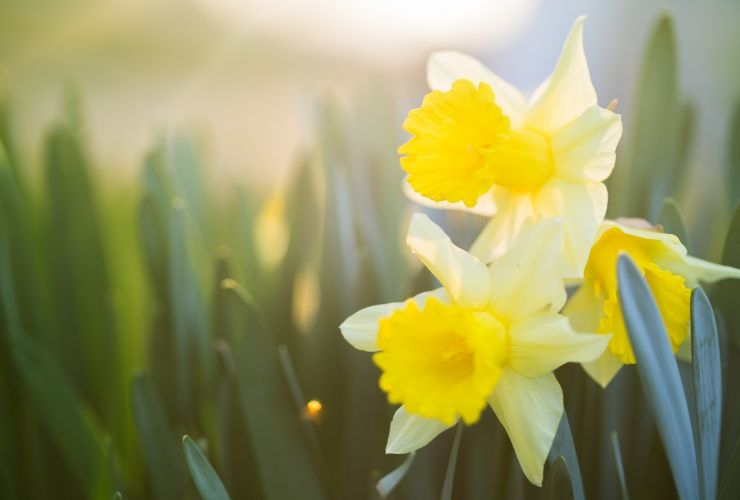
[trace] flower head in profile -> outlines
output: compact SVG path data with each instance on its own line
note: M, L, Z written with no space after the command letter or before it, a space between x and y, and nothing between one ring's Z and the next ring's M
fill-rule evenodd
M381 370L380 386L392 404L401 404L392 421L386 451L390 453L407 453L422 447L459 420L469 425L475 423L487 405L491 407L507 431L524 472L531 482L541 485L544 465L563 412L562 391L552 371L566 362L595 360L607 346L608 337L575 333L566 318L558 313L566 300L557 251L561 243L560 222L550 221L539 224L515 250L496 258L487 267L472 255L453 245L445 233L425 216L417 214L412 219L407 239L408 246L441 283L442 288L418 295L406 301L368 307L349 317L340 327L345 339L356 348L375 353L372 358Z
M595 332L612 335L608 349L596 360L583 363L584 368L595 381L604 387L608 384L624 364L632 364L636 362L622 314L617 291L617 258L622 253L628 254L641 271L654 296L665 325L673 351L684 357L690 356L690 303L691 289L701 281L710 283L726 278L740 278L740 269L719 265L689 256L686 249L675 235L665 233L641 220L625 219L620 221L604 221L600 227L585 268L582 285L569 301L564 310L576 330L583 332Z
M610 110L598 106L582 44L583 18L579 18L573 26L554 71L534 93L528 103L518 90L491 72L475 59L456 52L439 52L431 55L428 66L428 83L432 90L424 99L421 107L410 112L403 126L413 137L399 148L402 168L407 172L407 191L415 200L443 207L456 207L487 215L495 215L470 251L485 262L506 251L523 231L545 218L563 217L563 247L568 276L579 277L596 231L605 214L607 194L603 181L609 176L614 166L616 147L622 132L621 117Z

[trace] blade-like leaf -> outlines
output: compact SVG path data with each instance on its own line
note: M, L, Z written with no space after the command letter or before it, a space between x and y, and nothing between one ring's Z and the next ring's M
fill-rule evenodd
M623 254L619 256L617 269L619 300L636 360L638 372L648 403L652 410L669 462L679 496L685 500L699 498L700 491L696 463L696 456L688 408L675 358L670 346L663 321L652 294L639 270L628 256Z
M544 483L543 498L547 500L557 500L573 498L573 490L570 477L565 457L559 456L551 461L547 477Z
M740 280L730 279L717 284L712 293L712 302L722 311L729 336L736 345L740 345L740 310L737 306L737 298L740 294ZM740 203L736 208L726 235L722 258L722 264L734 267L740 268Z
M551 465L560 457L564 459L570 478L571 489L575 500L585 500L585 493L582 480L579 463L568 419L564 412L558 427L548 459Z
M616 470L619 481L622 500L629 500L629 496L626 481L624 469L619 442L618 435L616 431L611 432L611 441Z
M658 221L663 227L665 232L676 235L688 250L691 254L691 248L682 215L676 202L673 198L665 198L659 214Z
M441 495L441 500L452 500L455 473L463 428L462 422L458 422L454 439L451 449Z
M415 457L415 452L408 454L405 460L395 469L380 479L376 485L376 489L381 498L386 498L398 485L405 476L410 468Z
M697 288L692 291L691 304L692 364L698 432L698 464L703 487L703 498L710 499L715 498L718 474L718 465L722 407L722 386L718 337L713 310L702 288Z
M204 500L230 500L230 497L217 474L200 449L187 434L182 440L184 453L191 476L200 494Z

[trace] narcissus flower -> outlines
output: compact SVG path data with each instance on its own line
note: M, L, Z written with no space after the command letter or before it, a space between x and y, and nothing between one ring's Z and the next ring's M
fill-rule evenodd
M402 302L371 306L352 315L340 327L345 339L356 348L375 353L373 359L382 371L379 384L392 404L401 404L392 421L386 451L390 453L407 453L422 447L459 420L469 425L476 422L487 405L491 407L507 431L524 472L530 481L538 485L542 483L543 467L563 412L562 391L551 370L567 362L596 360L609 343L608 337L575 333L566 318L558 313L565 301L558 256L562 232L557 222L549 221L538 225L515 250L494 259L488 267L475 257L454 245L442 230L423 215L417 214L412 219L407 239L408 246L441 283L443 288L421 294Z
M598 106L596 93L591 82L582 42L583 18L579 18L573 26L554 71L534 93L528 103L518 90L491 72L472 57L449 51L432 54L428 66L428 82L432 92L425 97L421 107L410 112L403 126L413 137L399 148L402 168L408 173L407 192L415 193L412 197L442 207L456 207L494 216L471 250L477 256L486 261L504 252L520 234L539 220L560 216L564 222L564 255L568 276L579 277L598 226L605 216L607 192L603 182L614 168L615 150L622 133L621 117L610 110Z
M689 333L690 329L690 303L691 289L701 281L710 283L726 278L740 278L740 270L712 263L687 255L687 250L675 235L665 233L649 225L646 221L631 219L616 221L604 221L600 227L585 268L582 285L569 301L564 310L576 330L583 332L595 332L612 335L609 347L597 360L583 363L583 367L596 382L605 387L624 364L634 364L636 360L629 339L618 299L616 270L619 253L627 253L642 272L655 298L664 322L673 351L688 358L690 351Z

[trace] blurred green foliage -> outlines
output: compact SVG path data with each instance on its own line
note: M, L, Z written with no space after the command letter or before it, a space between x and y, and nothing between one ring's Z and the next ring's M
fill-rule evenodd
M350 499L378 498L380 491L398 499L437 498L443 492L451 498L582 498L665 498L677 495L670 465L677 459L713 463L678 451L668 461L635 368L627 368L603 391L575 365L556 372L565 392L567 417L560 426L543 490L530 485L522 474L505 433L489 411L477 425L463 430L450 458L454 432L446 432L410 460L383 454L392 410L377 386L378 372L369 357L345 345L336 325L360 307L401 298L434 285L430 276L412 267L400 241L409 212L400 190L401 174L395 153L397 118L386 101L375 98L362 105L362 122L352 121L328 103L318 109L319 141L302 159L289 186L270 197L240 186L224 193L209 179L196 142L183 134L161 137L145 160L136 186L99 183L85 151L85 121L73 92L66 113L47 135L41 182L34 185L14 149L12 121L0 104L0 498L183 498ZM650 43L639 87L635 123L627 133L610 191L612 214L648 217L687 239L679 203L667 201L684 175L692 111L679 97L671 19L661 18ZM717 309L722 365L723 407L719 464L700 478L715 476L720 498L738 498L740 466L740 397L731 390L740 382L740 327L737 283L722 283L708 292ZM740 191L738 149L733 141L726 186L705 186L737 204ZM435 215L462 245L481 221L448 213ZM722 262L740 267L740 212L736 211L726 239ZM694 386L685 388L688 405L710 404ZM304 405L313 397L322 402L320 414L310 413ZM713 325L706 303L701 303L702 324ZM700 386L717 377L697 368ZM379 479L398 466L402 467L376 489ZM735 120L731 136L737 138L740 120ZM669 114L668 127L657 126Z

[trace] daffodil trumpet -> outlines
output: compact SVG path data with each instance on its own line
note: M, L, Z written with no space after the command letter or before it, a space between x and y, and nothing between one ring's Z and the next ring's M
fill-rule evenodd
M510 251L494 259L487 265L471 254L455 246L441 229L424 215L417 214L412 217L406 243L441 284L441 288L420 294L405 301L368 307L349 317L340 327L345 339L356 348L374 353L373 360L382 372L379 383L390 403L401 405L392 418L386 453L408 453L424 446L439 434L459 421L469 425L477 422L486 406L491 407L506 430L525 475L534 484L541 485L544 465L563 412L562 390L552 371L566 362L587 362L598 358L608 345L609 336L576 333L560 311L566 299L561 273L562 263L558 256L562 238L561 221L550 220L540 223Z
M471 252L485 262L505 252L521 234L545 218L562 217L564 234L562 246L566 277L580 277L593 239L606 211L607 192L603 183L614 167L616 146L622 135L621 119L610 107L600 108L590 76L582 43L584 18L580 17L572 28L555 69L527 101L517 89L490 71L472 57L451 51L433 53L428 62L428 84L432 90L424 99L421 107L410 112L403 126L413 137L399 148L402 168L407 172L406 192L415 200L441 208L458 208L493 217L472 248Z
M716 264L690 256L677 236L666 233L643 220L635 219L622 219L614 221L604 221L599 228L586 265L581 286L567 303L564 311L577 331L610 335L611 339L607 350L596 360L583 363L584 370L602 387L606 387L623 365L636 363L618 300L616 268L618 256L622 253L628 254L642 272L654 296L664 322L671 346L677 355L685 359L690 358L690 303L691 289L698 286L699 282L711 283L727 278L740 278L740 270Z

